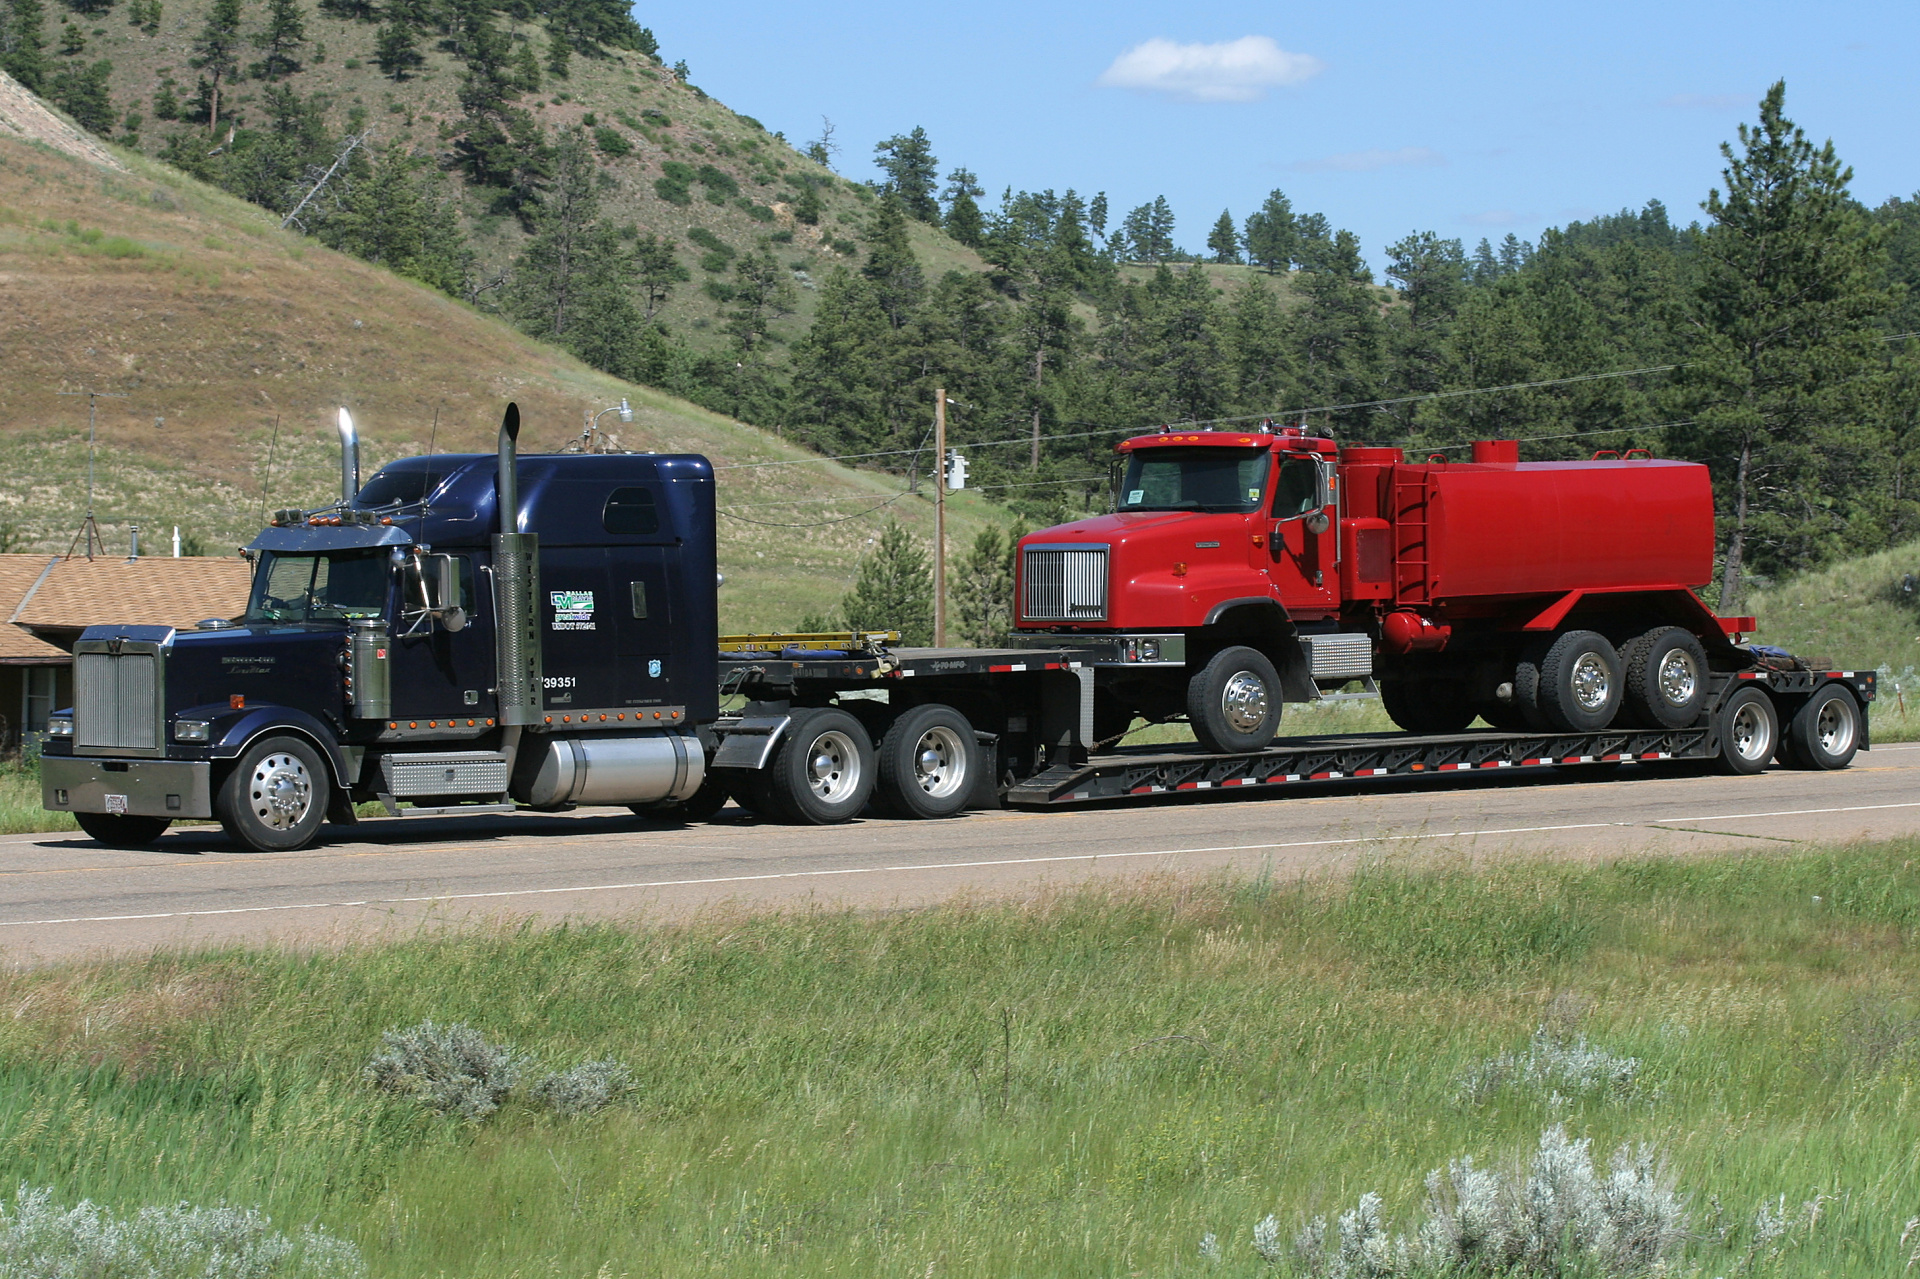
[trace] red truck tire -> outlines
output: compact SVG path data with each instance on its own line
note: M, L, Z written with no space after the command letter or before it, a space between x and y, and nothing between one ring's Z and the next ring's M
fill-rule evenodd
M1537 643L1517 664L1515 694L1535 727L1570 732L1596 731L1608 727L1621 706L1624 680L1620 655L1602 634L1576 628Z
M1188 682L1187 705L1190 726L1201 747L1222 755L1264 750L1277 736L1281 716L1282 694L1278 674L1270 660L1253 648L1231 645L1213 656Z
M1653 629L1621 646L1620 657L1625 670L1625 713L1635 725L1648 728L1685 728L1697 722L1706 707L1709 695L1708 663L1705 649L1695 635L1681 627L1669 626Z

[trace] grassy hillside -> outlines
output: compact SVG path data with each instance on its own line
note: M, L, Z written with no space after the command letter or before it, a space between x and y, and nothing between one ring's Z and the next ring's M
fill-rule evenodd
M791 340L811 322L819 282L834 265L858 260L872 196L862 185L837 176L749 117L737 114L637 51L609 49L600 57L574 56L565 80L543 72L540 89L518 99L547 133L581 125L613 145L598 152L606 182L601 215L610 226L631 225L673 243L693 279L679 287L661 317L698 348L723 342L716 328L721 305L702 286L725 279L726 263L687 238L690 231L703 232L740 254L767 243L795 274L798 310L772 329L777 340ZM320 105L327 127L335 136L370 127L375 148L398 147L446 162L464 122L457 96L466 68L440 40L422 39L423 67L399 81L382 74L373 60L378 25L334 16L303 3L307 36L302 69L277 82ZM132 111L144 117L137 134L117 133L116 140L155 155L172 135L207 136L206 125L156 119L153 103L165 82L184 101L201 73L190 66L193 39L205 24L211 0L169 0L155 34L129 22L126 1L87 21L87 48L61 65L112 61L110 91L117 119ZM495 193L463 187L453 180L484 279L508 265L526 240L520 221L491 207ZM935 229L913 225L914 246L929 274L980 267L978 258ZM220 139L235 114L242 130L266 127L265 81L244 72L223 107ZM721 184L695 183L687 203L671 203L655 190L668 162L715 169L726 178ZM545 27L502 15L499 22L516 46L531 45L544 60ZM792 211L803 178L817 183L823 212L815 226L796 221ZM265 4L247 3L241 30L250 35L265 25ZM846 139L848 150L861 154L871 142Z
M813 456L762 432L645 388L619 382L456 301L278 228L276 218L132 152L118 152L130 172L117 174L33 144L0 137L0 268L7 304L0 312L0 434L9 464L0 476L0 518L19 549L65 550L86 506L86 399L59 394L88 387L129 397L99 402L98 509L114 546L125 546L124 524L139 522L151 547L176 524L210 548L234 546L258 529L262 508L324 501L338 482L333 406L352 407L366 437L367 464L424 450L491 449L504 402L519 401L533 448L558 448L580 432L584 414L629 397L637 421L614 430L625 447L705 452L721 467L721 519L722 623L730 629L779 627L838 600L887 516L931 538L931 501L904 497L895 478L823 464L755 466ZM952 503L949 544L959 546L999 510L970 493ZM742 519L800 523L808 528L765 527Z
M1602 1165L1621 1143L1651 1143L1678 1198L1628 1196L1680 1230L1660 1274L1881 1279L1902 1273L1920 1182L1915 1170L1916 846L1910 841L1863 848L1591 865L1373 866L1348 881L1168 880L1030 901L883 914L812 912L691 924L440 932L343 953L225 950L0 975L0 1186L48 1186L63 1205L88 1196L118 1215L177 1201L263 1206L291 1234L307 1223L358 1243L376 1276L1055 1276L1263 1276L1329 1272L1262 1261L1254 1226L1273 1213L1279 1251L1315 1215L1333 1224L1372 1191L1391 1233L1419 1221L1426 1173L1460 1157L1505 1175L1558 1124ZM460 1021L532 1058L499 1110L469 1122L375 1087L362 1073L388 1029ZM558 1116L534 1089L544 1074L607 1058L630 1068L635 1089L596 1114ZM1535 1272L1615 1279L1647 1268L1579 1265ZM1568 1208L1592 1188L1563 1169L1553 1199Z

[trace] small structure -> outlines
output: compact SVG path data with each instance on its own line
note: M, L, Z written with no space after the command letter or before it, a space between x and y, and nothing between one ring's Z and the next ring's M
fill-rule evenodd
M0 648L0 751L16 750L27 735L43 732L49 712L72 702L71 647L86 626L103 623L158 624L183 628L210 617L235 617L245 610L251 566L241 557L98 557L94 559L15 553L0 558Z

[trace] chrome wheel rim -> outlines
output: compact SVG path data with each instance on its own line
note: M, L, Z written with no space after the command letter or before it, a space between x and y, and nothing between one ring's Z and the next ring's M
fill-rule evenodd
M1253 732L1260 728L1267 717L1269 706L1268 692L1264 681L1252 671L1240 671L1230 677L1223 688L1221 704L1224 717L1231 728L1238 732Z
M1571 676L1571 688L1575 699L1583 709L1596 712L1608 703L1612 690L1612 676L1607 664L1598 653L1585 652L1575 661Z
M1828 699L1822 704L1816 716L1815 735L1823 750L1830 755L1839 756L1852 747L1855 733L1855 717L1850 706L1841 697L1835 696Z
M1744 760L1763 760L1772 753L1772 730L1770 721L1755 702L1747 702L1738 708L1732 718L1728 729L1733 749Z
M313 803L313 780L303 760L290 753L276 752L263 757L254 767L249 786L250 810L262 825L277 832L295 829L307 816Z
M1657 684L1661 696L1670 706L1683 707L1692 703L1698 684L1698 674L1693 657L1684 650L1675 649L1664 656L1657 671Z
M859 751L850 736L838 730L831 730L815 738L808 751L808 785L817 797L828 803L840 802L853 792L860 782L861 764Z
M964 743L956 731L942 724L926 729L916 744L914 758L914 779L920 790L932 798L948 798L961 789L966 780L966 755Z

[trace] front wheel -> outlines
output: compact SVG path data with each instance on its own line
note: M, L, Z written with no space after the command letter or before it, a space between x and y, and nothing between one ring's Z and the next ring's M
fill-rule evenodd
M1859 747L1862 719L1859 705L1848 688L1835 684L1818 690L1793 717L1788 726L1785 742L1786 762L1800 769L1829 770L1845 768L1850 764Z
M170 819L154 817L90 813L76 813L75 817L82 830L93 839L106 847L120 849L136 849L149 847L172 825Z
M810 708L793 711L789 725L753 792L755 811L791 824L812 825L836 824L853 818L865 807L874 789L876 771L873 746L867 731L853 715L836 708Z
M1241 645L1223 649L1190 678L1186 702L1190 726L1199 745L1214 753L1231 754L1261 751L1271 744L1278 732L1282 705L1278 674L1270 661L1258 651Z
M315 837L326 816L330 790L328 768L313 744L292 736L272 736L256 742L243 753L221 784L214 802L215 813L228 837L245 848L266 852L291 851L307 846Z

